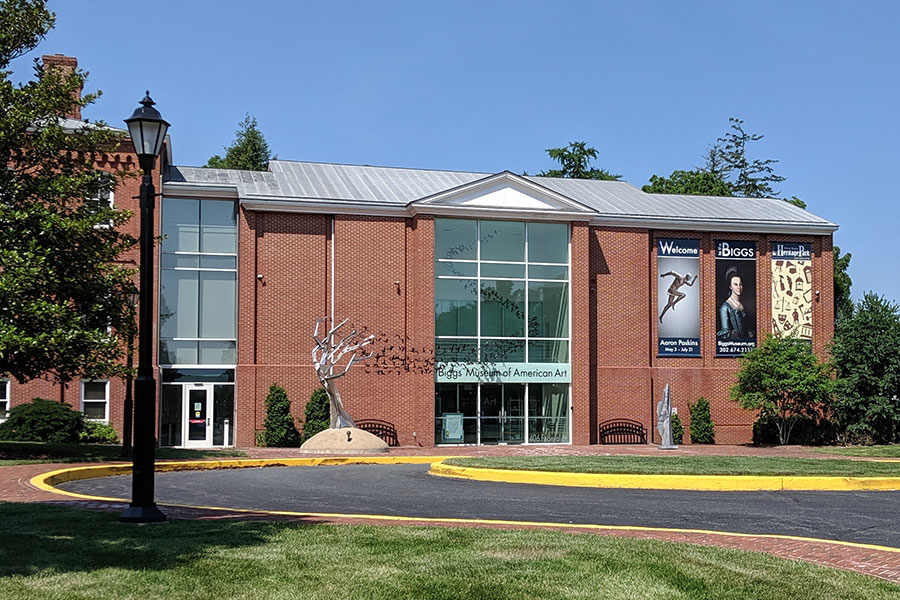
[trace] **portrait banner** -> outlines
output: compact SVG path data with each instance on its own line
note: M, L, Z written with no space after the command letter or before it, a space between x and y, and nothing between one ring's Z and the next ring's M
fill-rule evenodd
M812 341L812 311L813 301L812 282L811 243L792 243L774 242L771 249L772 259L772 331L776 335Z
M700 263L700 241L696 239L657 238L657 270L659 275L657 279L658 356L700 356L700 286L695 284L699 281Z
M717 325L716 356L739 356L756 347L756 328L757 318L756 295L756 243L745 241L715 241L715 253Z

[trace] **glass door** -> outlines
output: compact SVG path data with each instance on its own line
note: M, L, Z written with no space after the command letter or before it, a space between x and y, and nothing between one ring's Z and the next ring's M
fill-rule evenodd
M499 444L504 443L515 444L524 442L525 436L525 384L481 384L480 439L481 444Z
M197 383L183 385L184 424L186 429L184 437L184 447L209 447L213 446L212 407L212 401L213 397L211 384Z

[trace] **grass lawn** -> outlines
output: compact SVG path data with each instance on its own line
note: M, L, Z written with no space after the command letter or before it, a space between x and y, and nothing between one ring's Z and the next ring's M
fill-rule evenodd
M887 458L900 458L900 443L893 445L862 446L846 447L832 447L816 449L817 452L858 457Z
M591 473L742 475L774 475L869 476L900 476L900 464L853 461L838 459L817 459L717 456L675 456L671 457L621 456L517 456L504 457L479 457L450 459L445 464L462 466L501 469Z
M900 597L900 586L858 574L746 552L662 542L543 531L508 531L488 529L312 525L258 521L179 521L147 526L119 524L115 514L85 511L55 506L0 503L0 599L34 599L273 599L288 598L433 599L607 598L612 599L779 599L802 600L888 599Z
M115 461L124 461L121 445L75 444L52 444L48 443L0 441L0 466L18 464ZM197 450L166 448L158 448L155 456L160 459L225 458L247 456L244 452L235 449L213 450Z

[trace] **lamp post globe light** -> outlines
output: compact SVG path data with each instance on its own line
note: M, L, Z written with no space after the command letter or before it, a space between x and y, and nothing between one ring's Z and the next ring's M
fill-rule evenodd
M164 522L167 517L157 508L154 499L155 424L156 420L156 384L152 368L153 307L152 296L154 268L153 247L154 235L155 189L152 178L152 170L161 151L169 124L161 117L147 91L146 96L140 101L141 105L126 122L143 174L140 190L140 268L138 336L138 366L134 397L134 427L132 489L132 500L129 506L120 516L120 521L141 523Z

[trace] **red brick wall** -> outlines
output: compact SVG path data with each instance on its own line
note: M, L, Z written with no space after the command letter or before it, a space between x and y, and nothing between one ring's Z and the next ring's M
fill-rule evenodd
M335 216L333 241L331 237L332 216L242 212L240 230L239 321L238 334L239 362L237 375L238 445L253 444L254 432L263 428L265 394L271 382L284 386L292 401L292 411L300 423L308 396L319 386L311 360L315 320L330 315L332 243L334 250L335 318L347 318L378 338L371 347L382 360L356 364L338 383L346 409L357 420L377 418L394 424L401 444L433 445L433 374L426 369L406 368L431 352L433 344L433 221L429 219Z

